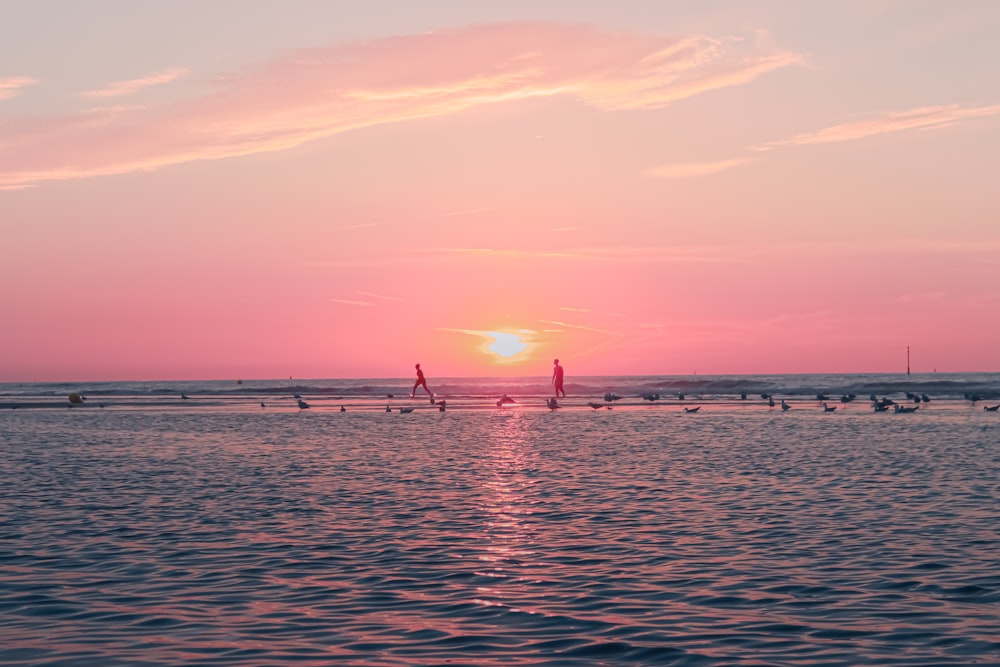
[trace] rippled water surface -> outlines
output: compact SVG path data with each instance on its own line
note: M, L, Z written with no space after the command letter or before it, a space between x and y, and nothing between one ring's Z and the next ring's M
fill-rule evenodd
M0 416L0 665L302 665L357 664L945 665L1000 664L1000 417L969 408L885 416L867 412L719 410L691 414L658 410L417 412L413 414L186 410L146 411L9 410Z

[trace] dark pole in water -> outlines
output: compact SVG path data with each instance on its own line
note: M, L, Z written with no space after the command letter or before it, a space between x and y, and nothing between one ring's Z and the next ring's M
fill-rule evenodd
M911 347L907 346L907 375L910 376L910 348Z

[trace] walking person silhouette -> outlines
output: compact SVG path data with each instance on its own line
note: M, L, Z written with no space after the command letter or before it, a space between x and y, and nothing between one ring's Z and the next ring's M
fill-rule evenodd
M567 397L563 387L564 379L564 368L559 364L559 360L555 358L552 379L552 383L555 390L556 397Z
M411 398L414 398L417 388L422 386L425 391L433 398L434 394L429 388L419 363L415 364L417 379L411 392Z

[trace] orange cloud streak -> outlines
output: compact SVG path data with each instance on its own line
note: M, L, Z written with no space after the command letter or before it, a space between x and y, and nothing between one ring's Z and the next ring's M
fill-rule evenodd
M20 89L26 86L32 85L38 83L35 79L28 77L7 77L5 78L0 78L0 100L12 98L20 94Z
M799 134L790 138L753 147L756 150L768 150L776 147L831 143L855 140L888 133L917 129L928 129L947 126L968 118L994 115L1000 113L1000 105L965 108L954 105L923 107L901 112L890 113L880 118L858 121L831 126L818 131Z
M545 96L567 96L602 110L655 108L708 91L747 83L766 72L798 62L799 56L785 51L761 53L751 40L693 37L677 40L618 32L606 32L583 26L539 23L476 26L304 51L223 78L216 94L158 109L139 108L92 111L55 119L8 121L0 131L0 187L155 169L196 160L228 158L295 147L309 141L368 126L447 114L486 104ZM178 69L119 83L91 96L122 95L181 75Z
M115 97L131 95L142 89L171 82L187 74L188 70L184 68L171 68L141 78L111 83L107 88L98 90L86 91L80 94L90 97Z

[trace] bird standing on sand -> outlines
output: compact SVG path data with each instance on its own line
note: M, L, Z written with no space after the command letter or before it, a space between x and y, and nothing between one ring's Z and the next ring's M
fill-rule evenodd
M998 412L999 409L1000 411L1000 404L993 406L984 406L984 411L989 412Z
M835 406L829 406L824 402L822 405L824 412L833 412L838 408Z
M546 401L546 406L551 410L549 411L553 411L559 407L558 402L556 398L548 398Z
M685 407L683 411L686 413L696 413L700 410L700 406L699 406L691 408L692 407Z
M781 402L781 408L784 412L788 410L792 407L786 403L784 399L782 399Z
M340 407L340 412L346 412L346 407L342 405Z
M441 400L438 404L438 408L440 412L445 412L446 410L446 402L445 400Z
M408 414L413 412L415 408L411 407L401 407L400 409L399 407L399 412L403 414Z
M310 405L300 398L299 398L297 402L298 407L301 409L309 409Z
M611 405L606 405L599 403L592 402L588 402L587 405L592 408L596 410L603 408L611 409Z

